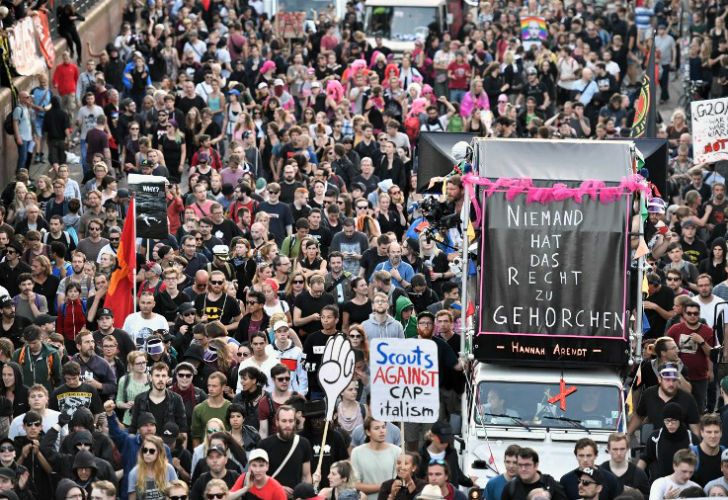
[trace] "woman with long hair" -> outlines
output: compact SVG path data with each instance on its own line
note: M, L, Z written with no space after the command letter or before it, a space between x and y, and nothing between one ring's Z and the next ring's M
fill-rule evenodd
M296 271L303 273L307 279L314 274L321 272L326 274L327 270L327 261L320 256L320 250L318 241L313 238L306 238L302 244L302 251L296 261Z
M364 500L367 498L365 494L355 489L355 484L357 480L354 470L349 460L341 460L332 464L329 471L328 478L329 487L323 488L319 493L318 497L328 500L335 500L343 495L348 499L359 497L360 500Z
M46 203L53 197L52 182L49 176L45 175L40 175L37 179L35 184L38 203L42 213L44 212Z
M725 239L720 237L713 240L711 244L711 254L700 262L698 268L699 273L706 273L710 275L714 284L723 282L728 276L726 272L726 264L727 260L726 255L726 243Z
M189 109L185 118L185 127L184 127L186 151L190 153L196 151L198 146L196 138L202 131L202 120L200 112L198 108L193 106L193 107Z
M289 304L293 304L295 300L305 289L305 285L306 279L305 275L301 272L293 272L290 277L284 291L284 297L285 301Z
M150 389L150 382L147 370L147 361L145 353L141 351L132 351L127 356L127 372L118 382L118 386L116 398L116 407L125 410L122 422L124 425L129 426L132 420L132 415L131 411L133 407L135 396Z
M363 425L364 420L369 413L367 406L357 400L359 385L358 380L352 380L342 393L336 408L337 421L340 428L351 434L358 425Z
M404 213L404 209L401 204L397 204L397 208L392 204L392 200L389 193L380 193L378 198L377 219L382 234L392 232L397 236L397 240L400 241L406 227L406 216Z
M222 420L218 418L212 418L207 421L206 430L204 437L203 442L196 446L193 451L191 466L191 470L193 474L199 461L204 462L207 455L207 451L212 444L211 443L212 437L217 433L225 433L225 426Z
M357 323L362 323L368 319L372 311L372 304L369 298L369 288L366 279L362 277L357 277L351 280L350 285L353 295L352 299L344 303L342 307L342 328L345 333L351 325Z
M5 222L11 225L24 219L26 207L25 202L29 191L28 187L25 183L18 181L15 185L13 198L8 208L5 219Z
M11 419L27 412L29 408L28 403L29 390L23 383L23 377L21 368L17 363L10 361L6 361L2 367L2 371L0 381L0 395L12 403L12 412Z
M159 499L171 481L178 479L175 469L168 462L164 444L161 438L155 435L148 435L143 438L138 454L137 465L129 472L128 491L128 500Z
M352 323L348 330L347 336L353 349L362 351L365 360L368 365L369 359L369 345L367 336L363 326L358 323Z
M262 294L262 286L265 281L272 278L273 274L272 267L268 262L262 262L257 265L250 289L261 292Z
M232 403L238 403L243 407L245 424L253 427L259 430L259 421L257 408L260 401L265 395L265 388L269 379L266 374L255 366L248 366L241 369L239 373L239 385L243 390L237 393ZM253 341L254 335L250 342ZM255 356L255 349L253 351Z
M226 483L221 479L211 479L207 484L204 491L204 497L208 500L228 500L229 496L229 489Z
M180 181L186 160L187 150L184 135L179 129L177 123L173 120L168 120L166 127L165 134L161 137L159 145L163 153L168 171L170 175L170 181L177 185Z

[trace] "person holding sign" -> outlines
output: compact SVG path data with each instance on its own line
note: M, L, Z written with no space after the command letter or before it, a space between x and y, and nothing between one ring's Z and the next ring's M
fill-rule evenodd
M396 473L397 460L401 453L400 448L386 442L387 426L386 422L376 420L368 416L364 424L365 431L368 437L369 441L353 449L351 455L351 461L356 474L360 481L356 485L356 489L366 494L369 500L377 500L379 491L385 481L393 479Z

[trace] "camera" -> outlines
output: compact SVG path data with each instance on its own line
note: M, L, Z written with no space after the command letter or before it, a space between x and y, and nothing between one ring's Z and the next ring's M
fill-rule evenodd
M454 203L440 201L434 197L428 197L423 200L420 207L425 218L431 226L440 230L445 231L451 228L457 227L460 217L456 212Z

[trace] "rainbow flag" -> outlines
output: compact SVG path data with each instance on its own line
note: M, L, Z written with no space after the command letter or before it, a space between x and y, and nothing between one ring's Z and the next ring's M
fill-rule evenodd
M540 43L547 40L548 36L548 31L545 18L538 16L530 16L521 18L521 37L524 44L524 48L529 45L536 43Z

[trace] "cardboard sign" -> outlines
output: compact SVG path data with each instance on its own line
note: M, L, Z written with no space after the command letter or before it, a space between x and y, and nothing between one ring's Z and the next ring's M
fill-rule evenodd
M692 126L692 134L695 163L713 162L728 159L728 97L691 102Z
M327 405L327 411L326 418L327 422L333 419L333 414L339 397L353 379L355 362L355 355L352 347L345 335L338 333L327 340L319 368L317 374L319 382L326 395ZM326 438L325 432L323 442ZM321 464L319 459L319 470Z
M385 421L431 423L437 421L439 414L439 371L437 347L434 341L422 339L409 339L405 340L380 338L372 340L370 347L371 401L370 408L375 419Z
M158 176L151 176L135 174L130 174L128 180L129 190L134 193L137 202L136 227L138 238L161 239L167 238L169 234L165 190L166 178Z

